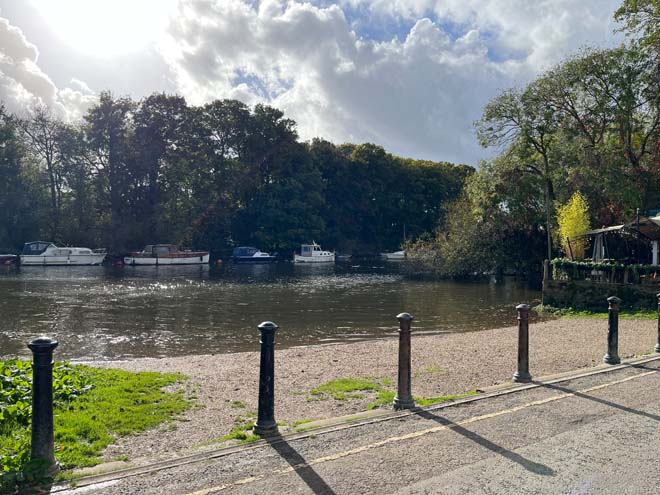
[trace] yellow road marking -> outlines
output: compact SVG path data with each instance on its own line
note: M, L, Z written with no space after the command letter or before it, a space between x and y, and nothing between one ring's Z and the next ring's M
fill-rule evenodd
M187 495L210 495L224 490L233 486L243 485L262 480L268 476L285 474L314 465L343 458L394 443L415 438L445 430L517 412L532 407L572 397L577 395L591 392L653 374L660 370L656 370L643 373L574 392L559 391L564 394L534 401L511 408L466 419L450 425L443 425L389 438L349 450L330 455L317 458L310 461L285 468L275 470L266 474L248 477L234 482L188 493Z

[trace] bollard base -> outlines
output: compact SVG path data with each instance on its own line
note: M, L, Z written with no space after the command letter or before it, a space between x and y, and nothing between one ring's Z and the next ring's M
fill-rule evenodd
M613 356L609 354L605 354L603 358L603 362L607 364L615 365L616 364L620 364L621 360L620 360L619 356Z
M393 401L393 406L395 410L410 409L415 407L414 399L411 397L406 398L406 397L401 398L398 396L396 396Z
M656 352L660 353L660 343L659 343L655 345L655 352Z
M256 423L253 429L253 433L261 437L270 437L279 435L278 425L275 421Z
M528 383L532 381L532 377L530 373L528 372L521 372L517 371L513 376L512 381L518 383Z

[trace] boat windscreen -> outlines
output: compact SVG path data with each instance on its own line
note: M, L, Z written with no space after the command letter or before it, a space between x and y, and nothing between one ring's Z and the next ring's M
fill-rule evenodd
M45 242L33 242L29 243L25 243L22 254L25 255L39 255L46 251L46 249L52 244Z
M238 257L252 256L258 251L256 248L252 247L248 247L242 246L244 247L238 247L233 250L233 256Z

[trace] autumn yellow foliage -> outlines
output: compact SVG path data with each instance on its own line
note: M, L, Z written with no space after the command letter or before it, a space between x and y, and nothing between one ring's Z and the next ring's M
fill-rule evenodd
M558 232L560 242L568 258L575 259L583 259L587 245L587 239L579 237L591 229L590 225L587 202L580 192L575 192L566 204L557 208Z

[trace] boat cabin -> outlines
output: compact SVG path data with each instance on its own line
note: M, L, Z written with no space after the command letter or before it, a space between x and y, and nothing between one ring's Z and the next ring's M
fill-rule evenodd
M159 244L157 245L147 245L142 252L143 255L156 256L167 256L171 254L175 254L180 252L178 246L170 244Z
M301 256L305 256L310 257L315 256L315 252L317 256L322 252L321 248L318 244L314 243L310 245L305 244L301 245Z

